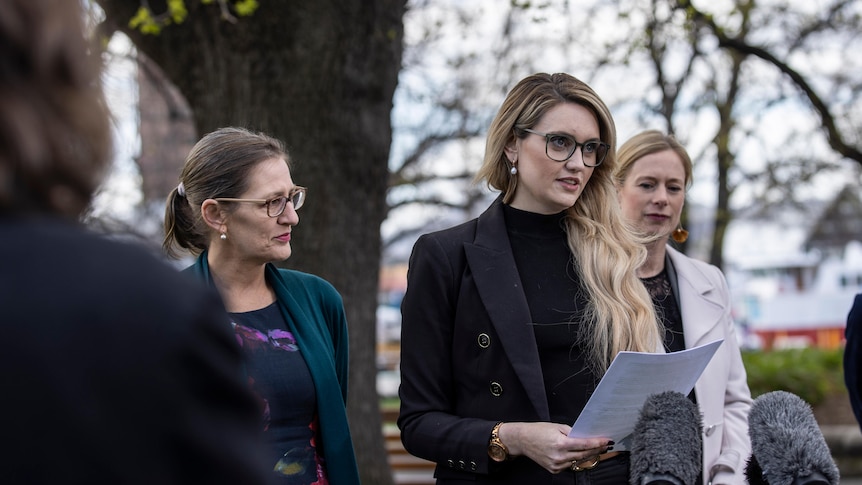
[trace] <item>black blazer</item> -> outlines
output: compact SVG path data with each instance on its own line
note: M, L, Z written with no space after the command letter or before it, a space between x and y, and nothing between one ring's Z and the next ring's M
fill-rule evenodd
M480 217L455 227L420 237L414 247L409 266L407 291L402 303L401 406L398 422L404 446L412 454L436 462L438 483L458 483L462 480L484 483L550 483L554 476L523 456L500 465L490 460L486 452L491 430L498 421L549 421L549 411L529 309L507 235L501 201L499 197Z
M862 430L862 294L857 294L848 316L845 332L846 342L844 353L844 373L845 381L853 411Z
M122 484L265 483L270 473L257 461L259 413L241 375L240 351L219 298L141 249L94 235L68 223L49 220L0 220L0 324L4 345L0 357L0 388L4 397L0 425L6 447L0 458L0 472L4 483Z

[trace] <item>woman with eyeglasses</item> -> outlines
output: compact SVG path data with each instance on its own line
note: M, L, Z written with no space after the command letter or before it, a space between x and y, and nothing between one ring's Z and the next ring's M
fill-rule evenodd
M623 350L650 352L660 350L660 328L650 297L634 273L645 257L643 245L624 229L611 175L616 164L614 124L607 106L588 85L569 75L540 73L524 78L510 91L489 128L483 165L476 176L501 193L491 206L476 219L450 229L424 235L415 243L409 266L407 291L402 303L401 406L398 423L405 448L414 455L436 462L437 483L549 484L560 483L620 484L629 482L629 453L616 451L608 437L576 439L567 435L615 355Z
M752 402L731 313L730 295L724 276L718 268L686 256L668 245L671 239L681 244L689 234L679 225L687 189L692 180L692 162L685 148L672 136L653 130L638 133L623 144L618 152L618 164L614 176L624 217L639 232L651 238L647 245L647 260L636 271L648 290L663 321L664 346L667 352L675 352L721 339L725 339L697 381L691 397L698 405L703 416L703 484L745 484L744 467L750 453L747 418Z
M360 483L346 413L348 366L348 330L341 297L332 285L317 276L276 267L273 263L291 257L291 238L299 220L297 212L305 202L306 190L292 181L288 153L279 140L240 128L221 128L203 137L188 154L178 185L167 197L164 249L170 256L178 256L181 248L198 256L196 262L186 271L218 289L243 350L248 383L259 398L264 437L269 446L274 482L295 485Z

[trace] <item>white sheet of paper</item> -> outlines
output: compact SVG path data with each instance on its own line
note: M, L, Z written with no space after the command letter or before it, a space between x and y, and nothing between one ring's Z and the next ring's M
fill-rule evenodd
M723 340L721 339L701 346L672 353L660 353L620 352L613 361L569 433L569 437L607 437L615 441L614 451L629 450L630 436L635 426L644 403L650 395L666 391L677 391L687 396Z

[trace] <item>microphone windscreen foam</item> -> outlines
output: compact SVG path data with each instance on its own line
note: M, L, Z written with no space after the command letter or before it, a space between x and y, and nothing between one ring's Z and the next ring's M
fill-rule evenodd
M686 485L692 485L696 483L702 467L702 419L697 405L680 392L669 391L651 395L644 404L632 434L630 456L630 484L635 485L643 485L651 483L674 483Z
M839 485L839 472L837 466L831 457L831 453L808 403L794 394L783 391L774 391L755 398L749 414L749 435L752 447L752 458L760 466L763 481L771 485L788 485L813 480L816 476L821 484L824 477L831 485Z

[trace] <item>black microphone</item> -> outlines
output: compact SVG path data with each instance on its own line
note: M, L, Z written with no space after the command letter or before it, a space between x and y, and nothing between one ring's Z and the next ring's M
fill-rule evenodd
M785 391L774 391L759 396L754 400L749 415L749 435L752 447L752 454L746 467L745 474L749 484L788 485L839 485L839 470L832 458L831 453L808 403L796 395Z
M697 405L680 392L668 391L651 395L644 403L631 437L630 460L630 485L693 485L697 482L702 466L702 418Z

